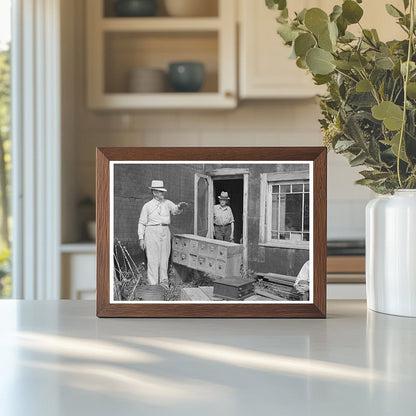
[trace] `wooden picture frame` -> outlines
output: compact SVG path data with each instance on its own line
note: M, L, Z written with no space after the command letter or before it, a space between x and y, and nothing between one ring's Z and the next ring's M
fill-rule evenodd
M97 148L96 155L97 249L97 304L96 311L98 317L158 317L265 318L326 318L326 252L327 198L326 194L327 178L327 150L323 147L241 147L237 148L193 147L160 148L136 147L134 148ZM309 241L308 258L311 262L310 296L307 301L280 301L260 302L223 300L210 302L166 301L149 302L143 301L115 301L114 285L113 263L114 237L113 233L114 219L120 217L120 212L114 213L114 167L126 166L130 164L145 165L151 168L168 163L178 166L204 166L212 175L218 166L225 170L238 164L239 174L245 176L243 210L256 208L256 214L249 217L243 215L243 221L248 221L251 229L258 229L258 240L247 240L247 230L242 232L239 242L242 247L242 257L247 264L251 264L249 252L255 247L264 257L272 245L265 235L271 231L260 221L269 215L268 207L263 208L262 198L267 202L269 196L265 194L267 183L261 175L251 175L249 170L251 166L277 166L297 163L310 166L310 185L303 185L303 201L308 191L308 227L302 229L301 237L297 236L297 231L278 233L278 238L286 239L289 234L290 241L282 241L281 249L291 253L296 252L292 245L297 244L296 240ZM125 189L132 189L138 186L149 189L151 173L141 185L134 182L125 185ZM247 197L251 192L248 184L255 184L258 189L256 196ZM256 279L263 279L262 273L255 273ZM306 218L302 207L302 227ZM194 212L188 214L197 218L196 207ZM290 192L294 192L294 185L290 185ZM261 254L257 254L256 261L260 261ZM170 175L176 178L180 181L180 175ZM137 229L130 232L137 234ZM136 212L138 220L140 212ZM272 172L273 178L277 174ZM174 198L179 198L177 193Z

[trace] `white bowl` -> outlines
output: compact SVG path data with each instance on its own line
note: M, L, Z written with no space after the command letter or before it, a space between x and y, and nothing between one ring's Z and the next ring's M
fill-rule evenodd
M165 7L168 15L175 17L186 17L209 16L217 16L217 0L165 0Z
M132 93L158 93L165 92L167 88L167 75L165 71L160 69L146 68L137 68L130 71L128 79L128 91Z

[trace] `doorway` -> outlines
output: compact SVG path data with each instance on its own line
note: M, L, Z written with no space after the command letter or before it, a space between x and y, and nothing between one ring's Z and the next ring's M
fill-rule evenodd
M248 169L236 168L222 168L202 173L195 173L194 190L194 234L209 238L213 238L213 206L218 203L218 195L223 191L227 191L230 196L230 206L233 211L235 222L234 238L235 242L243 245L243 265L247 268L248 260L248 232L247 228L248 208L248 191L249 173Z
M244 205L243 200L243 178L233 179L224 179L220 177L216 179L214 176L213 180L213 184L214 192L213 191L214 204L218 204L219 202L218 196L220 195L222 191L227 192L230 198L229 203L233 213L235 222L234 225L234 242L239 244L243 244L243 209Z

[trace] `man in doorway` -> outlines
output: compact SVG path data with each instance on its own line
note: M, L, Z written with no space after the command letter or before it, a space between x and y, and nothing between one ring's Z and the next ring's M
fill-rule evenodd
M163 181L159 180L153 180L149 188L154 198L143 205L139 219L138 226L138 232L140 248L146 252L147 260L147 275L149 284L154 285L159 284L168 289L168 264L171 248L171 234L169 229L170 219L170 215L177 215L182 213L184 208L188 205L186 202L180 202L176 205L172 201L165 199L166 190Z
M222 191L218 197L219 201L219 204L214 205L213 216L214 214L214 238L219 240L230 241L230 242L234 241L234 218L233 213L231 208L228 204L231 198L228 196L228 192Z

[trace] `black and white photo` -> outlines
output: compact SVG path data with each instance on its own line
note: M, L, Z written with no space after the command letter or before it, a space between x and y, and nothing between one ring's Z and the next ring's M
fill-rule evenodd
M199 161L110 161L110 303L176 302L181 303L231 302L258 303L313 303L313 163L308 161Z

